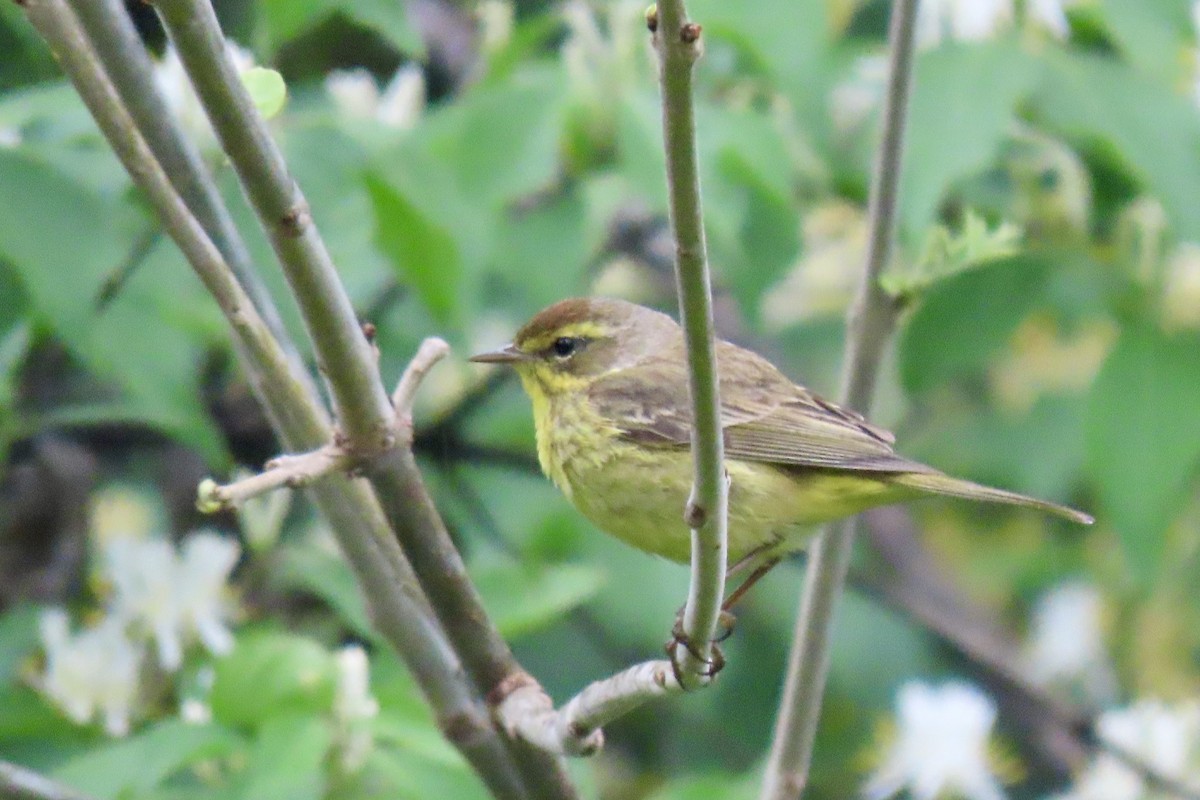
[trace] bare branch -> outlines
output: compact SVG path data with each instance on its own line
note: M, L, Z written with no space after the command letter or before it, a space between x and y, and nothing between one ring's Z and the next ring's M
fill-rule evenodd
M898 0L893 4L889 35L891 52L882 141L874 169L870 206L870 238L862 282L849 315L847 348L843 376L842 403L848 407L865 414L869 408L881 360L896 320L896 307L877 282L892 251L906 114L912 78L917 0ZM807 781L813 745L828 670L831 630L836 603L843 589L855 537L856 517L836 524L819 536L813 547L792 646L783 696L761 794L762 800L787 800L799 798Z
M556 712L550 699L536 683L521 686L510 692L496 708L495 713L502 725L511 735L520 737L548 751L570 755L591 755L603 745L602 727L648 701L684 691L684 687L676 679L672 662L657 660L637 664L604 680L592 683Z
M391 398L392 405L398 417L410 413L416 390L420 382L432 367L450 352L450 347L443 339L431 337L424 340L403 374Z
M202 481L198 487L197 508L204 513L213 513L238 507L248 499L282 488L298 488L306 486L331 473L351 469L354 460L338 445L330 444L309 453L280 456L266 463L263 472L223 485L209 479Z
M48 43L136 184L148 195L168 231L219 304L234 332L234 341L255 390L288 448L299 452L317 447L333 438L329 419L307 383L291 374L291 366L213 244L180 199L111 85L77 20L62 0L26 0L23 6L31 22ZM310 488L317 505L326 516L363 589L375 625L407 663L434 710L443 731L456 744L497 798L525 798L524 785L476 690L464 677L461 663L435 618L410 566L391 533L377 501L364 483L335 475Z

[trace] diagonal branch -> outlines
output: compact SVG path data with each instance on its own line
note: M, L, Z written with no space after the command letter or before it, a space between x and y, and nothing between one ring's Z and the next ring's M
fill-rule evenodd
M291 373L292 366L219 253L175 191L120 100L72 12L62 0L25 0L24 7L30 20L50 46L135 183L148 195L163 223L219 305L231 325L235 344L252 384L286 445L293 450L312 449L333 436L328 418L308 384ZM463 675L461 664L438 624L413 573L395 541L375 497L363 482L338 475L312 486L315 503L326 516L363 590L375 626L406 662L434 710L444 733L462 752L497 798L523 799L527 794L508 752L490 720L478 694Z
M12 763L0 761L0 797L16 800L91 800L90 796L84 794L36 772Z
M848 316L848 336L841 399L844 405L862 413L868 412L882 356L895 325L897 309L877 280L890 258L895 233L898 192L907 108L912 78L917 0L898 0L893 4L889 35L891 52L882 141L874 168L870 205L870 235L867 258L860 289ZM791 651L787 676L767 769L760 797L764 800L786 800L800 797L806 783L828 668L832 622L838 598L843 590L855 536L856 517L834 525L820 536L813 547Z
M315 227L305 197L289 173L281 153L225 53L224 39L211 4L205 0L159 0L157 8L210 120L273 247L299 305L315 349L319 369L329 383L345 448L367 462L364 471L420 582L421 587L479 692L488 697L505 681L525 674L487 615L481 599L425 487L408 443L399 444L395 432L395 414L378 372L376 361L323 241ZM535 793L552 798L570 798L575 794L561 762L518 741L512 745L522 777Z

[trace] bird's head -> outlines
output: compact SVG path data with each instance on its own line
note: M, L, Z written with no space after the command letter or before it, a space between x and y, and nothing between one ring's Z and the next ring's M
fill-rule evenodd
M581 389L602 375L640 363L681 342L680 327L668 315L625 301L606 298L574 298L558 302L540 311L519 330L511 343L497 350L471 357L474 362L511 364L517 371L527 391L532 395L539 391L550 396Z

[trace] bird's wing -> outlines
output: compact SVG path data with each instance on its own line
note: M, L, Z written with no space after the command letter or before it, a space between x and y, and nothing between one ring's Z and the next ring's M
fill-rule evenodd
M888 472L928 472L932 469L894 453L892 434L865 421L861 416L827 402L791 382L764 359L723 341L718 348L722 405L721 420L727 457L779 465ZM618 428L621 436L648 446L685 447L691 443L692 415L685 367L681 359L662 359L596 379L588 391L598 413Z

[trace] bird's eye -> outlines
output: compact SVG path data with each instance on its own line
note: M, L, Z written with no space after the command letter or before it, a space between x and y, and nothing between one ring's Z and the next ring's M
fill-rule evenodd
M576 352L581 342L580 339L573 337L559 337L552 343L551 348L554 355L559 358L567 358Z

